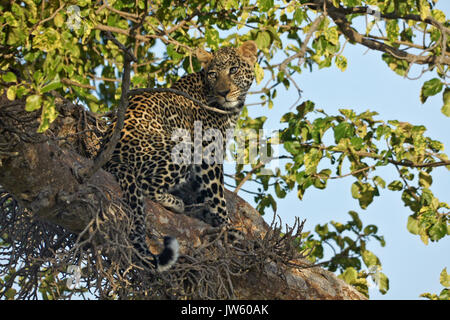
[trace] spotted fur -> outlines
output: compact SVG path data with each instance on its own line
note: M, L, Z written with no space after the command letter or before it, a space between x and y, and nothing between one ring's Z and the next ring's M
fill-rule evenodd
M203 67L200 72L188 74L173 84L172 88L183 92L209 106L228 112L224 114L204 107L181 95L170 92L147 92L131 96L120 139L110 160L103 168L115 175L124 193L125 199L133 211L134 228L130 237L136 248L144 255L149 257L151 262L160 270L166 270L177 260L178 246L174 238L165 238L165 248L160 255L152 255L145 242L145 218L144 198L146 197L177 213L185 213L185 202L174 193L189 180L196 195L193 203L204 204L203 219L213 226L223 226L229 222L224 194L223 167L221 162L210 164L204 161L195 165L191 161L179 162L172 160L172 150L180 142L172 139L174 130L183 129L189 133L195 144L189 147L196 148L199 142L193 140L196 121L201 121L203 133L211 128L219 130L225 138L227 129L234 128L240 111L244 104L246 94L254 79L254 67L257 49L254 42L248 41L238 48L224 47L213 53L209 53L201 49L197 49L197 57ZM203 139L202 146L207 148L209 139Z

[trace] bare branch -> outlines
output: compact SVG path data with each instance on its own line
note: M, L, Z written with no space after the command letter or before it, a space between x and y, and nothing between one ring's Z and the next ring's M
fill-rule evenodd
M120 133L122 130L124 125L125 115L128 105L128 95L130 84L131 61L137 61L132 52L121 44L118 40L114 38L110 32L107 32L107 38L119 46L124 53L124 69L123 71L121 89L122 89L121 96L117 112L117 118L112 136L103 150L99 154L94 161L94 164L90 167L83 168L79 173L80 178L86 181L110 159L115 148L120 138Z
M62 78L61 81L63 83L70 86L74 86L86 89L94 90L97 89L93 86L88 84L83 84L66 78Z
M279 66L280 71L285 73L285 75L294 85L297 91L298 95L298 99L292 104L291 108L295 106L301 98L302 91L301 89L289 73L284 71L290 62L298 58L303 59L306 53L307 47L308 49L308 44L313 34L319 26L320 22L324 19L324 15L322 14L313 21L307 34L300 48L299 52L288 58L283 61Z
M399 59L408 61L409 63L422 64L432 64L430 65L443 64L450 65L450 57L445 56L444 54L440 56L430 55L424 56L411 54L399 49L378 41L366 37L355 30L345 16L351 13L367 14L367 7L347 8L335 8L331 1L326 0L323 2L318 0L315 8L321 10L321 5L326 2L328 14L336 24L342 32L350 41L358 43L374 50L388 53ZM382 14L381 17L388 19L399 19L419 21L431 24L439 28L444 35L445 39L446 34L450 34L449 29L445 27L435 20L429 17L423 20L420 16L412 15L399 16L395 14ZM446 53L446 47L442 52Z
M267 163L261 162L257 164L252 170L248 172L244 178L243 178L235 189L233 193L235 194L239 193L238 192L248 179L250 179L253 174Z
M295 59L300 58L304 58L306 51L308 47L308 44L313 34L317 29L320 23L324 18L323 14L318 17L312 22L303 42L298 52L292 56L286 59L279 65L279 69L280 71L284 71L289 63Z

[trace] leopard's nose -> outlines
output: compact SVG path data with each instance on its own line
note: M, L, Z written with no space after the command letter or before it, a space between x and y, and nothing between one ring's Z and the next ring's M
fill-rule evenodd
M217 91L217 93L221 96L225 98L228 94L230 92L229 88L228 90Z

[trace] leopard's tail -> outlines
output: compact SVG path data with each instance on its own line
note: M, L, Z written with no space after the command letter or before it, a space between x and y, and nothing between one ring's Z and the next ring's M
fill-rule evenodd
M158 272L162 272L167 270L171 268L176 262L178 258L179 254L179 244L176 238L170 237L164 237L164 248L160 254L154 256L154 264Z
M141 236L133 238L132 240L134 247L139 253L140 258L145 267L150 268L155 268L159 272L167 271L169 269L175 264L178 258L179 254L179 246L178 242L175 238L171 237L164 237L164 247L160 254L155 255L151 252L148 247L145 243Z

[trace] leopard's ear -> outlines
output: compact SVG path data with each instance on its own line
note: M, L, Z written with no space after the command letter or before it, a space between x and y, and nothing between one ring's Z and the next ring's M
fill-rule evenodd
M253 65L256 63L257 59L257 46L255 42L250 40L245 42L238 48L238 52L242 57L248 61Z
M197 48L196 51L196 56L199 61L201 64L202 68L206 68L210 61L212 60L213 56L213 55L202 48Z

